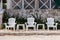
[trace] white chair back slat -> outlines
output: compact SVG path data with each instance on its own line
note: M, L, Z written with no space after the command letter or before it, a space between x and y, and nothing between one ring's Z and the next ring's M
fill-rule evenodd
M52 27L53 25L54 27L54 18L47 18L47 25Z
M9 18L8 21L9 26L15 25L15 23L16 19L14 18Z
M28 25L33 25L34 23L34 18L27 18L27 21Z
M54 18L47 18L47 23L50 24L54 24Z
M46 22L48 31L50 27L53 27L54 30L55 27L57 31L57 23L54 22L54 18L47 18L47 24Z

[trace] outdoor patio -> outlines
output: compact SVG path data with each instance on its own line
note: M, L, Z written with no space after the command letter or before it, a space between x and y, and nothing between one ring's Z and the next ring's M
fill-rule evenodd
M4 36L8 35L13 36L27 36L40 35L60 35L60 30L55 31L57 30L48 30L50 31L46 30L41 30L35 31L31 30L27 31L19 30L19 31L7 30L0 30L0 36Z
M16 26L15 26L16 30L15 31L11 29L5 29L6 26L2 26L2 29L0 31L1 36L4 36L4 35L18 35L19 36L20 35L21 36L21 35L60 35L60 32L59 31L60 31L60 23L56 21L60 21L59 17L60 18L59 12L60 13L59 11L60 11L59 9L55 9L55 10L54 9L49 10L49 9L42 9L42 10L24 10L23 12L22 10L12 10L12 9L9 9L4 11L3 18L2 18L3 20L2 21L3 23L1 24L8 23L8 20L9 18L16 18ZM35 17L37 18L35 18L35 22L38 24L36 25L36 29L37 29L37 25L41 25L39 30L33 30L33 29L31 30L29 29L29 30L26 30L26 27L21 24L24 24L25 25L25 22L27 22L27 17L30 17L28 15L31 15L31 14L36 15ZM53 30L52 28L50 30L47 30L46 21L47 20L47 17L53 17L55 19L55 22L57 22L59 24L57 25L57 30ZM23 29L21 30L21 29L17 29L17 25L23 26L22 28L25 27L25 30L24 30ZM22 13L25 13L25 14L22 14ZM36 15L36 13L39 13ZM49 13L51 13L50 15ZM42 14L43 16L41 16ZM42 26L41 24L43 24ZM40 16L37 16L40 15ZM45 14L43 15L43 14ZM44 16L44 15L46 15ZM12 14L11 13L12 13ZM28 14L27 13L28 13ZM40 14L41 13L41 14ZM47 13L47 14L46 14ZM19 16L18 16L19 15ZM19 17L20 17L20 18ZM57 18L56 18L57 17ZM25 18L25 19L24 18ZM52 29L52 30L51 30Z
M0 14L0 20L1 22L0 22L0 28L1 30L0 30L1 35L21 35L22 34L22 35L55 35L56 34L56 35L60 35L60 32L59 31L60 31L60 9L59 9L59 5L57 9L55 9L55 6L58 6L56 5L54 0L30 0L29 2L28 0L18 0L17 2L16 0L5 0L5 1L3 1L1 0L1 9L3 9L4 8L4 10L0 11L1 14ZM33 23L35 23L33 24L33 28L34 28L34 30L31 30L28 28L28 26L26 22L27 22L27 19L28 17L35 17L33 18ZM53 29L51 28L52 30L49 30L49 26L47 26L50 22L48 24L46 24L47 23L47 18L49 18L50 17L53 18L53 24L52 24L54 28ZM7 27L11 27L9 26L9 23L10 23L10 25L13 24L13 21L12 22L9 22L9 18L15 18L15 20L14 20L14 25L13 25L14 27L13 28L14 30L12 30L10 28L8 28L9 30L7 30ZM20 26L22 26L23 29L22 30L19 29ZM30 23L30 24L32 24L30 20L28 24ZM8 26L4 25L7 24ZM56 30L53 30L55 28ZM57 23L57 25L55 25ZM30 27L31 25L29 25ZM28 29L27 31L26 29ZM36 24L34 25L34 24ZM37 28L35 29L35 28ZM9 23L8 23L9 22ZM53 25L54 24L54 25ZM51 25L50 25L51 26ZM39 28L40 28L40 29ZM39 30L38 29L39 29ZM47 30L48 29L48 30ZM11 33L11 34L10 34Z
M60 1L58 0L0 0L0 40L60 40ZM29 18L32 17L34 18ZM50 21L49 19L50 17ZM53 28L50 28L51 27Z
M46 39L51 40L60 40L60 35L48 35L50 36L44 35L39 35L27 36L10 36L6 35L8 36L0 36L0 39L3 40L48 40Z

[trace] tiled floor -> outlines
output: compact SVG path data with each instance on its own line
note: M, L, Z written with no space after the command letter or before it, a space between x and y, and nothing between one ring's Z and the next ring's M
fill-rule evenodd
M30 35L28 36L33 35L60 35L60 30L48 30L50 31L46 30L40 30L36 31L32 30L26 31L21 30L17 31L9 30L0 30L0 36L11 35L12 35L16 36L14 35L19 36L26 36Z
M57 30L48 30L50 31L46 30L42 30L34 31L33 30L27 31L21 31L23 30L18 31L6 30L0 30L0 35L2 34L2 36L0 36L0 39L1 40L60 40L60 30L55 31ZM17 35L15 34L20 34L18 35ZM23 35L19 35L21 34ZM6 35L5 36L5 34L6 34ZM25 35L24 36L24 34L25 34ZM38 35L37 36L37 34L38 34ZM41 36L41 34L42 34L42 35Z
M0 36L0 40L60 40L60 35L48 35L50 36L44 35L39 35L27 36L11 36L5 35L7 36Z

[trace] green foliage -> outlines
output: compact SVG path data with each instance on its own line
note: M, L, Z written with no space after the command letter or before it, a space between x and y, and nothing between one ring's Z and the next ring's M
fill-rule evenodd
M16 18L16 23L19 24L24 24L27 20L23 18Z
M54 21L59 24L60 24L60 22L58 21Z
M23 16L19 16L19 14L17 14L16 18L15 16L16 20L16 23L19 24L25 24L23 23L27 22L27 18L26 20Z
M6 3L3 3L3 9L6 9Z
M5 11L3 14L3 23L6 23L7 22L9 17Z
M32 15L35 19L35 22L40 23L44 23L42 19L40 19L42 18L38 16L38 13L34 14L36 15L32 14ZM40 14L40 16L41 16L41 15Z
M42 17L38 17L38 13L34 14L36 15L32 14L32 16L35 18L35 22L38 24L45 24L45 28L47 28L46 22L42 22L44 21L40 18ZM18 18L20 17L16 17L16 23L19 24L23 24L28 21L26 20L28 19L26 19L22 17ZM3 18L3 23L7 23L9 18L10 18L8 14L5 12L4 11ZM55 22L59 24L58 25L57 28L60 29L60 22L58 21ZM2 28L5 28L4 24ZM13 15L12 17L14 17Z

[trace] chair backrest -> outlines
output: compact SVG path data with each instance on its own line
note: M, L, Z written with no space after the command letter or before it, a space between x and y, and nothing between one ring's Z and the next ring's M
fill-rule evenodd
M50 24L54 24L54 18L47 18L47 23Z
M34 23L34 18L32 16L31 18L27 18L27 21L28 25L33 25Z
M15 24L16 19L14 18L9 18L8 21L8 23L10 26Z

